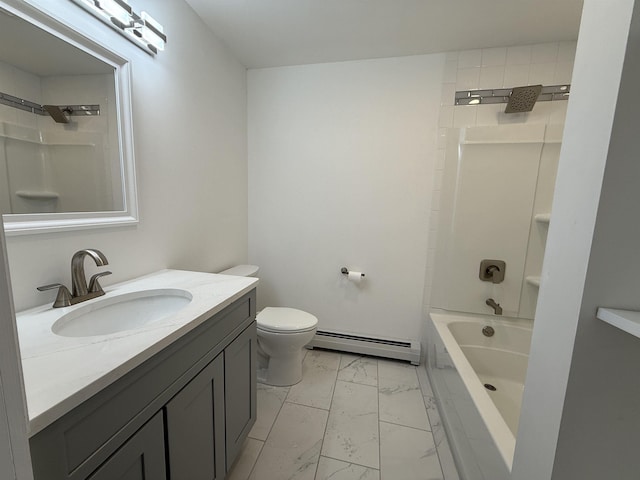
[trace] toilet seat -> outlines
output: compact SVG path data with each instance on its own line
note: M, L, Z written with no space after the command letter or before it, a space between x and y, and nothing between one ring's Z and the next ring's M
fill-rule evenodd
M257 328L264 331L283 334L290 333L298 333L310 331L316 328L318 321L315 316L301 310L284 307L266 307L256 316Z

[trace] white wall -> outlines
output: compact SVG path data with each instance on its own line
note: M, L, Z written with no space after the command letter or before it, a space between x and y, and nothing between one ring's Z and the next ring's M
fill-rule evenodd
M215 271L247 260L246 75L246 71L183 1L159 2L148 0L131 0L135 11L147 10L164 26L168 37L167 49L153 58L67 0L31 0L37 5L92 36L132 61L133 122L140 217L140 224L133 227L102 229L9 238L7 242L16 308L20 309L52 301L55 293L37 293L36 286L54 282L70 283L70 258L76 250L89 247L101 249L108 258L113 275L103 281L107 284L131 278L165 267L207 271Z
M596 307L602 306L640 310L640 229L636 213L640 198L640 164L637 160L637 125L640 120L637 100L634 95L640 76L637 59L640 54L640 5L632 0L586 0L584 6L574 76L556 185L552 220L549 230L533 338L513 467L513 480L620 479L637 478L640 465L637 449L640 439L640 390L637 371L640 364L640 340L595 319Z
M249 70L249 261L260 266L259 306L286 306L304 309L319 317L319 328L402 338L419 338L436 136L444 54L254 70ZM343 266L366 273L366 279L358 286L346 281L339 269Z

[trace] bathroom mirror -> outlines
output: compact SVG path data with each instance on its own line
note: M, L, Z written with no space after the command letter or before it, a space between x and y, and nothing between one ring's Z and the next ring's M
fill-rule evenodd
M135 223L137 216L131 122L129 67L127 60L76 32L54 19L23 3L0 1L0 210L3 214L6 235L28 234Z

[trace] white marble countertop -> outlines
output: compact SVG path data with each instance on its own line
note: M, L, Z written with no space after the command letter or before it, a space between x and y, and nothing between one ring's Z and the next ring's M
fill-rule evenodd
M165 270L105 288L106 295L74 306L54 309L50 304L19 312L16 316L29 420L29 434L34 435L59 418L212 316L255 287L259 279L255 278L172 270ZM55 335L51 330L53 323L63 315L85 305L113 296L135 291L160 289L175 288L188 291L192 296L191 302L175 314L146 326L111 334L86 337L67 337Z

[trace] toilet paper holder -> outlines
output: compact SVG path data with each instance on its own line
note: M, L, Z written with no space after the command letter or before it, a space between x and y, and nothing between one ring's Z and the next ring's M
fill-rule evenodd
M341 269L341 273L345 275L347 275L349 274L349 270L345 267L342 267ZM365 274L363 273L361 273L361 277L365 277Z

